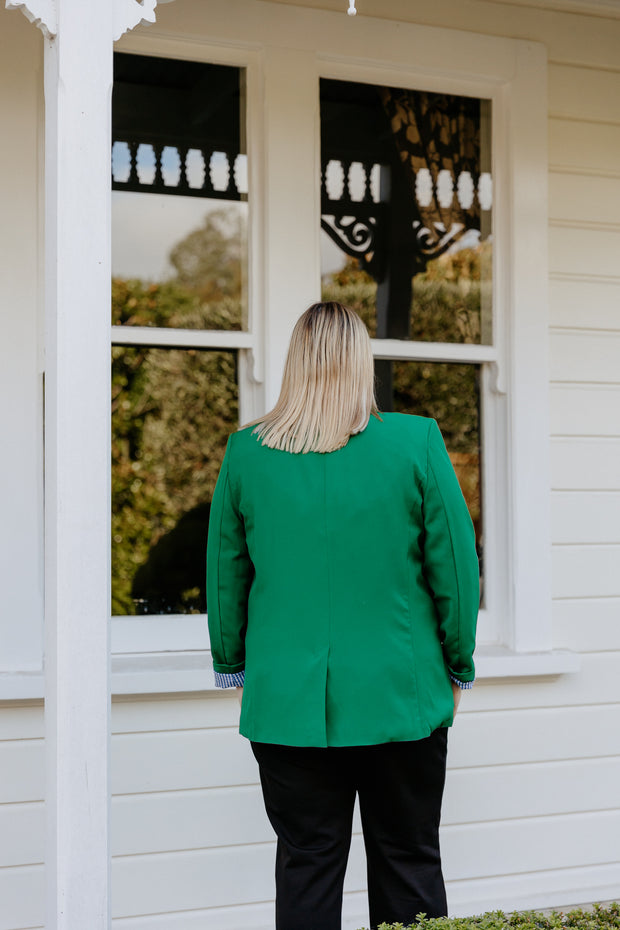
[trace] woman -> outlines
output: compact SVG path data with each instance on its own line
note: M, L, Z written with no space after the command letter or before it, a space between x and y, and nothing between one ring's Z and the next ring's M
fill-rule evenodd
M420 911L432 917L447 914L437 832L445 774L447 736L462 689L474 680L473 650L479 597L478 565L471 521L436 422L422 417L376 412L371 344L365 326L356 314L336 302L312 305L297 322L290 343L279 400L271 413L230 437L212 502L207 557L209 624L216 681L220 686L244 685L239 731L250 740L258 763L267 814L278 837L276 864L276 930L340 930L342 889L349 847L354 800L359 797L368 867L370 922L411 922Z

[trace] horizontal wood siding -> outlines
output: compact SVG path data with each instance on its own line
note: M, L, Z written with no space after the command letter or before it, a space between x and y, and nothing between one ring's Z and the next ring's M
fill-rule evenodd
M451 735L441 843L452 911L464 913L489 907L564 905L620 894L620 732L617 723L620 707L620 272L620 73L562 61L556 36L556 59L549 67L551 401L554 645L581 651L584 661L578 674L524 681L481 682L463 701L463 710ZM206 700L115 703L114 708L113 770L114 898L115 926L129 930L272 927L273 840L262 806L254 759L236 731L238 709L234 697L216 696ZM353 928L365 922L363 851L357 816L345 896L345 926ZM498 16L492 4L468 4L468 28L479 28L469 14ZM553 14L553 24L574 51L577 46L565 36L574 19ZM518 9L519 20L542 21L539 14ZM462 16L462 7L444 2L441 8ZM602 35L605 26L586 23Z
M568 382L554 383L551 389L551 416L556 436L609 437L617 438L620 425L620 385L612 384L575 384Z
M588 670L597 667L620 668L620 203L620 59L617 54L615 65L598 71L593 61L584 67L565 61L549 65L549 197L552 492L551 507L553 553L554 645L582 652L584 669L574 678L570 706L576 698L583 702L569 723L573 707L555 708L556 735L552 738L559 749L567 726L588 760L553 763L559 767L556 781L557 805L548 797L544 807L565 837L550 833L540 842L553 852L546 869L553 889L552 870L563 867L579 888L587 888L589 868L597 868L590 855L598 858L598 891L580 893L583 901L606 897L604 875L609 876L608 897L620 896L620 841L606 830L620 817L620 781L615 773L620 757L612 732L620 715L620 687L616 680L604 703L598 703L597 687ZM539 780L534 793L529 793L532 812L546 789ZM535 832L531 833L530 865L536 869ZM582 732L584 710L591 717L592 732ZM598 726L610 737L596 748ZM576 806L560 813L569 796ZM541 722L549 710L540 708ZM569 849L576 840L581 851Z
M580 651L583 663L579 673L526 680L482 681L464 697L457 724L451 732L442 840L451 911L466 914L494 907L565 906L620 895L620 415L620 21L483 1L365 0L364 11L371 15L544 42L549 52L549 210L553 591L553 646ZM273 927L273 837L262 806L255 763L246 741L237 735L238 705L233 694L115 699L113 703L112 776L113 913L115 930L268 930ZM43 923L43 716L40 704L0 706L0 930L39 930ZM346 930L366 925L365 866L357 816L344 904ZM308 0L301 4L343 11L343 0ZM175 21L176 3L158 11L161 21Z
M0 930L27 930L42 927L44 900L44 810L43 806L44 788L43 767L44 763L43 706L0 704Z

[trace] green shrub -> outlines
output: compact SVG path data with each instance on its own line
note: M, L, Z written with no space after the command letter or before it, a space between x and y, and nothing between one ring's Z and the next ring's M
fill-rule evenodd
M536 911L505 913L501 911L488 912L483 914L465 918L440 918L430 919L420 914L415 922L407 927L400 923L388 924L384 923L380 925L379 930L609 930L620 927L620 904L616 902L606 906L595 904L591 910L576 909L566 913L556 912L545 914Z

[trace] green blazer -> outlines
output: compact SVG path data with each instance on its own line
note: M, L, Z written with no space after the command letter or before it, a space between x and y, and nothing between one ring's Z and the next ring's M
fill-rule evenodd
M479 579L473 525L435 420L386 412L336 452L296 454L274 450L260 444L250 427L231 435L211 505L207 558L208 623L215 671L246 671L239 732L253 741L299 746L365 745L426 738L435 728L452 724L453 702L450 674L464 683L474 679L473 653L479 598Z

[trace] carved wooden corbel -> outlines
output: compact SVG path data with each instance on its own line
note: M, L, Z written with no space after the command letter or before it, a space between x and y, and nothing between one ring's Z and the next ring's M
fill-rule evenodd
M113 39L117 40L125 33L141 23L155 23L155 10L158 0L113 0ZM56 0L6 0L6 9L20 9L31 23L39 27L47 39L56 37L58 29L58 16ZM162 0L163 3L170 0Z
M141 23L154 23L156 18L155 15L155 8L157 4L157 0L114 0L114 12L113 37L116 42L125 32L129 31Z
M57 10L55 0L6 0L6 9L20 9L31 23L39 27L43 33L45 37L49 39L54 38L57 33Z

